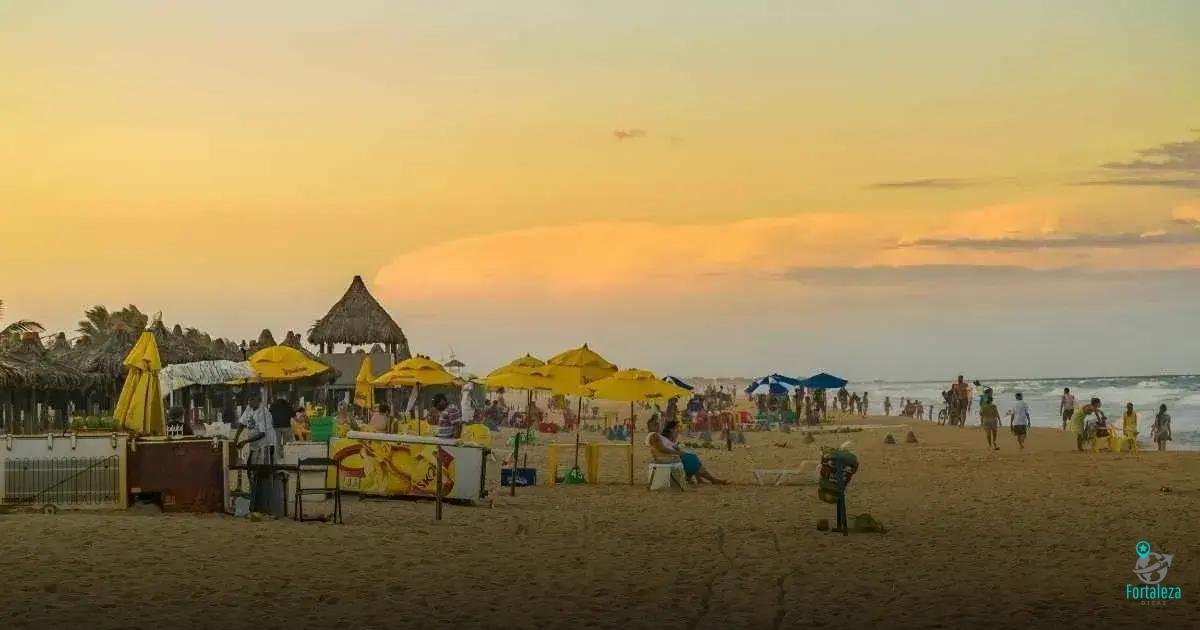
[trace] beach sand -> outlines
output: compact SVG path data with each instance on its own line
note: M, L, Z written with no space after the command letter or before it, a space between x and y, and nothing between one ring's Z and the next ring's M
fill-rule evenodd
M11 514L0 516L0 618L5 628L118 627L298 628L303 627L394 628L449 625L502 628L611 627L657 628L934 627L1200 627L1200 453L1143 453L1140 460L1128 455L1076 453L1072 436L1051 429L1034 429L1023 453L1005 428L999 452L987 451L980 428L947 428L914 421L918 445L905 445L903 428L818 436L816 445L804 445L799 434L749 433L749 448L698 452L712 471L737 485L695 488L685 494L646 491L645 449L638 437L637 485L520 489L515 498L495 488L492 507L447 506L444 522L434 522L432 502L348 499L344 526L239 520L230 517L125 513ZM750 468L787 468L818 457L817 445L838 445L849 438L863 465L850 487L849 513L869 512L888 527L886 534L834 534L816 531L817 518L833 518L833 507L817 500L813 479L782 488L753 486ZM1182 587L1183 600L1154 606L1125 601L1125 584L1136 584L1134 543L1142 539L1175 559L1165 583ZM616 482L626 476L623 459L609 455L601 475ZM531 465L543 458L544 448L529 448ZM890 431L899 444L883 444Z

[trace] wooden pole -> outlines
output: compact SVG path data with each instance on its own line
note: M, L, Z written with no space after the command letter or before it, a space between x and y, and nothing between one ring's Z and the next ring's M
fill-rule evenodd
M517 471L519 450L522 433L519 430L514 437L514 448L512 466L511 468L512 472L510 479L510 496L516 497L515 496L517 481Z
M436 488L435 520L441 521L443 512L443 472L442 468L443 456L443 450L440 444L435 448L437 449Z
M632 400L630 404L631 414L630 421L629 442L630 446L627 459L628 463L628 476L630 486L634 485L633 455L634 441L634 434L636 426L636 422L634 414L634 407L635 403Z

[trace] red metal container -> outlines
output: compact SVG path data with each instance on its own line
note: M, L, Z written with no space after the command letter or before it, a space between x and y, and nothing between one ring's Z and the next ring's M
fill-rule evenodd
M186 439L140 440L130 443L128 466L128 484L130 494L149 493L160 494L164 512L191 512L204 513L224 511L227 503L228 483L227 473L231 448L229 441L206 439Z

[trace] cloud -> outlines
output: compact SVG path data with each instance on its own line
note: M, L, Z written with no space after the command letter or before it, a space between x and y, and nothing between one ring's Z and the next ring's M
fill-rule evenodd
M1133 171L1172 171L1179 172L1200 173L1200 139L1165 143L1151 148L1138 151L1139 158L1128 162L1110 162L1100 165L1107 169Z
M990 183L986 180L954 178L924 178L921 179L877 182L866 186L867 189L885 190L892 189L956 189L981 186Z
M1023 283L1035 282L1088 281L1104 282L1154 279L1170 281L1186 281L1200 279L1200 269L1105 270L1101 271L1079 267L1060 267L1040 269L1017 265L920 264L903 266L881 265L850 267L811 267L790 269L782 275L789 280L806 283L845 286L887 286L907 284L942 283L952 286L991 285L1016 282Z
M1069 183L1073 186L1113 186L1136 187L1159 187L1193 189L1200 189L1200 178L1171 178L1152 177L1148 178L1121 178L1079 181Z
M615 139L619 141L643 138L648 135L645 130L637 128L629 128L627 129L617 129L612 132Z
M1097 247L1105 248L1200 244L1200 231L1170 232L1162 230L1139 233L1085 234L1056 235L1041 237L963 238L924 238L896 244L897 248L924 247L932 247L948 249L969 249L990 251L1007 250L1062 249Z

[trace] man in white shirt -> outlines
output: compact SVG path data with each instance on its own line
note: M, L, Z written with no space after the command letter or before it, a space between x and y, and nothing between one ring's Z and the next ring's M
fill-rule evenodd
M1074 413L1076 403L1075 398L1071 393L1069 388L1064 388L1063 394L1060 401L1060 413L1062 421L1062 428L1066 431L1067 425Z
M240 438L243 432L249 436L236 441L237 449L250 444L250 450L246 462L261 463L274 463L277 449L276 437L271 416L259 397L255 396L249 402L239 420L240 425L236 438Z
M1029 407L1023 399L1023 394L1019 392L1015 394L1016 401L1010 413L1011 420L1010 421L1011 430L1016 437L1020 448L1023 450L1028 429L1031 423Z

